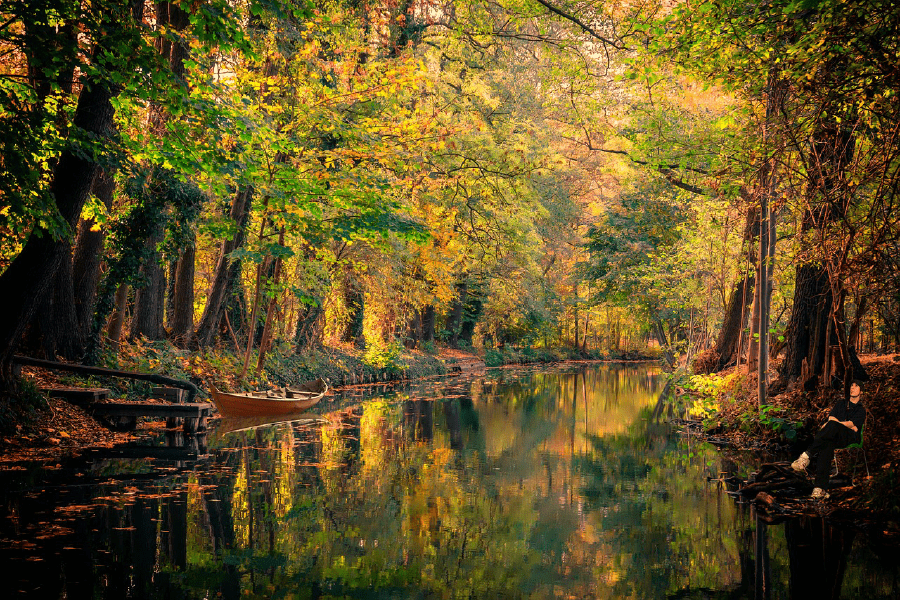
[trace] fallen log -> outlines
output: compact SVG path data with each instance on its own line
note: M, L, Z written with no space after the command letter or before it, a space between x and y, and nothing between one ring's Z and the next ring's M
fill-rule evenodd
M771 481L766 481L751 483L740 488L739 491L745 498L754 498L761 493L773 493L777 491L792 489L798 490L802 494L807 496L812 489L812 485L809 482L795 478L791 480Z
M767 481L777 478L797 478L801 476L785 463L765 463L760 466L760 470L751 476L752 482Z
M759 509L767 510L773 512L780 513L784 512L784 508L780 506L774 497L764 492L759 492L754 499L753 502L757 507Z
M87 375L91 375L126 378L147 381L154 383L176 387L186 390L188 394L187 402L191 403L200 389L191 382L157 374L149 374L65 363L15 355L12 361L21 365L32 366L56 370L67 371Z

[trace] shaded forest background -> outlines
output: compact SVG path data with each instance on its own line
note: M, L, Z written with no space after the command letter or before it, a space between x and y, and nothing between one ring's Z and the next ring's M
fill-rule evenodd
M565 347L588 356L657 346L668 362L682 358L704 373L739 364L761 373L759 399L798 381L809 388L866 376L855 355L900 346L900 251L898 247L899 13L889 2L777 1L768 4L511 0L459 2L430 0L189 2L29 0L0 8L0 384L13 399L18 385L12 360L15 353L93 364L115 364L122 347L165 341L194 353L228 353L242 377L262 371L267 356L310 353L324 347L356 348L371 365L393 366L405 347L433 352L436 344L484 349Z

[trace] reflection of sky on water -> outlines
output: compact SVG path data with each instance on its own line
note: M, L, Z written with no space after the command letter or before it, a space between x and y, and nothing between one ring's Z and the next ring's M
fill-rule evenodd
M706 479L734 469L710 448L690 442L653 417L663 377L647 366L577 366L548 370L499 370L475 379L441 379L385 389L377 396L366 395L376 388L358 388L317 407L318 416L289 423L213 430L205 447L158 449L156 458L98 456L57 472L6 476L0 558L16 568L8 589L50 597L127 597L570 598L703 598L806 597L798 591L837 585L854 597L896 598L898 570L844 530L822 529L821 519L766 527ZM807 560L810 550L826 559L818 563Z

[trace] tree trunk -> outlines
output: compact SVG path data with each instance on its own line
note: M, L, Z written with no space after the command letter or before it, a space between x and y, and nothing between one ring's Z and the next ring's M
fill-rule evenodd
M818 374L824 359L825 336L824 332L828 319L831 298L827 274L824 268L818 264L801 263L796 267L795 290L790 318L788 323L785 356L779 368L779 378L785 384L800 377L803 359L807 359L811 374ZM817 343L817 339L822 339L822 343Z
M86 350L91 333L97 290L101 276L101 266L105 241L105 234L102 228L93 231L94 224L93 220L87 221L80 221L73 260L74 301L76 320L78 329L76 334L82 353ZM109 211L112 207L115 186L114 171L100 168L95 177L92 187L92 192Z
M188 48L182 43L172 43L171 38L164 35L156 38L155 47L160 55L168 64L173 74L183 81L185 72L184 61L188 56ZM174 3L166 1L155 2L156 18L157 26L166 28L173 31L179 32L186 28L189 23L189 14ZM150 106L148 121L151 129L156 136L163 138L166 134L166 123L170 117L159 104L154 102Z
M177 261L174 276L174 298L173 315L170 327L172 339L177 347L184 348L189 347L193 331L194 299L194 279L196 248L193 240L184 251Z
M354 274L350 265L344 265L337 275L338 279L336 285L340 286L337 291L340 295L340 299L346 311L345 321L339 324L340 330L336 332L338 341L352 343L360 347L364 347L363 326L365 307L365 301L363 293L359 288L359 284L354 278Z
M260 299L262 283L262 273L265 267L265 263L257 264L256 273L256 280L254 294L251 309L246 348L242 370L239 378L243 380L247 372L248 367L253 345L255 327Z
M580 324L577 304L574 308L574 343L573 348L576 352L579 348L579 332Z
M855 317L850 329L848 340L849 346L858 352L860 352L862 348L861 326L868 307L868 296L863 296L857 303L856 312Z
M404 346L411 349L420 346L422 338L422 324L421 311L413 308L412 313L407 322Z
M246 290L242 280L243 260L236 260L231 263L230 288L228 289L219 326L219 337L223 338L230 334L228 329L232 329L239 339L245 339L249 334L249 310Z
M265 288L269 282L274 281L276 273L279 269L280 260L273 257L267 257L264 263L264 268L262 276L263 288L262 294L265 295ZM263 341L263 337L265 333L265 324L266 318L258 316L252 327L254 344L261 348ZM267 312L268 308L268 301L265 305ZM260 302L263 301L261 296Z
M800 376L800 365L805 357L809 366L810 380L802 382L809 388L813 377L819 375L824 362L825 348L830 344L828 324L833 322L833 298L837 297L837 289L832 289L825 266L820 264L798 264L796 274L796 289L788 332L787 353L779 371L782 386ZM829 198L841 192L836 187L844 185L842 174L852 159L855 149L855 134L853 128L846 126L851 121L846 120L842 123L821 123L811 137L808 155L809 159L806 192L806 201L809 208L803 216L802 232L823 228L841 217L841 211L846 211L846 204L839 211ZM840 280L840 274L832 274Z
M869 339L867 348L869 353L874 353L876 348L875 343L875 321L874 317L869 319L868 333Z
M82 347L76 342L77 325L73 294L73 279L71 249L68 250L63 258L51 281L48 291L39 300L39 307L32 319L22 343L29 353L50 360L56 360L58 356L68 360L77 360L81 358Z
M668 366L673 367L675 362L674 357L669 344L662 321L653 313L656 311L651 311L652 317L651 317L656 336L659 342Z
M757 360L758 366L758 405L761 407L767 403L768 383L768 362L769 316L771 296L770 289L770 271L772 248L770 247L773 230L773 218L768 201L770 195L774 189L774 184L771 189L763 192L761 204L761 214L762 218L760 230L759 263L760 269L759 283L757 287L759 291L758 295L760 300L758 350ZM774 176L769 172L769 177Z
M240 274L240 261L230 261L230 254L243 245L252 200L253 188L248 186L238 191L233 199L229 217L236 223L235 235L230 239L222 242L213 280L201 318L195 335L196 343L201 348L211 346L214 342L222 320L226 304L226 298Z
M135 296L134 311L128 337L134 339L143 336L150 340L161 340L165 338L163 323L165 305L164 301L166 280L164 269L160 263L160 256L156 248L163 239L164 233L160 227L146 242L148 247L153 249L149 259L142 268L145 279L145 285L137 289Z
M105 236L102 229L92 230L95 224L93 220L81 220L78 225L74 254L68 250L51 284L52 292L45 295L37 314L30 326L26 344L49 360L55 360L57 356L74 361L82 359L86 351L91 329ZM113 176L98 167L90 191L101 200L108 211L111 207L115 184Z
M581 353L584 354L587 352L587 346L589 334L590 313L586 313L585 318L584 332L582 345L581 348Z
M467 346L471 346L473 342L474 330L477 324L479 318L483 310L483 288L479 283L471 287L473 288L467 290L467 300L463 308L459 339L463 341Z
M142 335L151 340L163 340L166 334L163 324L175 320L175 308L177 301L177 261L173 260L170 265L167 288L166 272L161 263L162 257L156 248L163 240L164 232L160 231L149 237L153 245L151 254L143 268L147 283L136 291L134 316L131 324L130 337L134 338ZM159 36L154 43L160 55L167 63L173 75L183 81L185 71L184 62L188 55L188 47L182 43L173 43L169 36ZM181 31L189 24L189 15L173 2L162 1L155 3L157 25L176 32ZM160 139L167 135L166 125L170 117L166 109L153 101L150 106L148 119L151 131ZM190 332L181 331L173 334L177 344L190 338ZM185 317L183 313L180 317L182 327ZM189 267L192 278L193 264ZM166 199L166 205L170 204L172 200Z
M129 286L125 284L120 284L116 290L114 304L114 310L110 318L107 330L107 336L110 342L117 344L120 342L123 329L129 291Z
M717 372L725 368L733 362L739 351L741 332L746 325L749 305L747 301L752 295L750 291L754 289L755 279L752 275L746 277L739 282L733 290L728 303L723 324L713 348L705 353L695 361L695 371L705 373Z
M265 358L272 335L272 323L277 303L277 289L280 279L281 271L283 262L281 256L275 259L274 273L271 278L273 282L274 288L272 296L269 300L266 312L265 323L259 346L258 359L255 372L258 377L262 370ZM282 227L279 237L279 245L284 246L285 229Z
M759 303L757 327L758 336L755 340L758 347L756 356L758 380L758 404L760 408L767 403L768 387L768 360L769 316L771 300L771 270L773 261L775 238L774 215L772 209L777 187L776 162L769 158L762 166L760 173L759 198L760 200L758 274L757 281L757 295ZM773 147L774 143L771 127L773 120L779 109L786 88L777 70L769 73L766 92L766 107L764 127L764 144Z
M832 286L833 309L831 316L837 343L838 357L840 362L838 375L843 381L843 397L849 397L851 383L855 380L867 381L869 377L858 358L855 348L849 342L846 326L845 303L847 291L837 286ZM835 293L838 297L835 301Z
M323 322L324 312L320 303L311 306L303 304L300 310L294 339L295 341L295 352L300 355L305 351L320 343L323 329Z
M757 369L760 313L760 292L764 285L756 285L754 290L753 299L752 312L750 322L750 334L748 339L747 372L750 373ZM759 264L756 265L756 281L759 282L761 273Z
M620 316L617 310L616 313L616 318L615 325L613 330L614 340L614 348L616 352L621 351L621 335Z
M178 256L169 260L165 270L168 272L165 295L165 301L164 322L171 332L172 324L174 319L175 305L175 290L178 265Z
M458 342L464 311L465 304L467 300L468 286L467 281L463 281L456 284L457 295L452 304L446 320L446 328L449 333L449 337L448 341L451 346L455 346Z
M67 238L56 239L47 231L34 231L29 236L22 250L0 276L0 312L4 317L0 322L0 382L5 387L13 385L12 359L24 330L32 317L62 261L67 259L70 243ZM64 150L56 166L50 186L50 191L63 222L73 230L88 196L98 166L83 153L73 150ZM106 136L112 123L113 109L111 101L115 94L100 82L87 82L79 97L73 121L75 127L100 138ZM93 53L98 54L102 51L98 46Z
M422 339L424 343L434 342L436 314L434 306L429 303L422 311Z

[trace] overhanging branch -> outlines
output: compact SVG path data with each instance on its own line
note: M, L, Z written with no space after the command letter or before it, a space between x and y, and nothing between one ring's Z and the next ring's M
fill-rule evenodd
M623 155L634 163L641 165L654 167L656 171L660 173L667 182L674 186L686 191L699 195L708 195L707 191L700 187L683 181L677 174L675 170L684 170L704 175L710 175L707 171L700 169L689 167L685 167L678 164L655 164L648 161L637 159L631 156L629 152L622 150L615 150L595 147L591 144L589 136L587 145L589 150L612 154Z
M565 19L573 23L582 29L586 33L605 44L613 47L617 49L624 49L624 45L616 42L603 36L593 28L579 19L579 18L558 8L545 0L535 0L540 4L546 8L552 13Z

